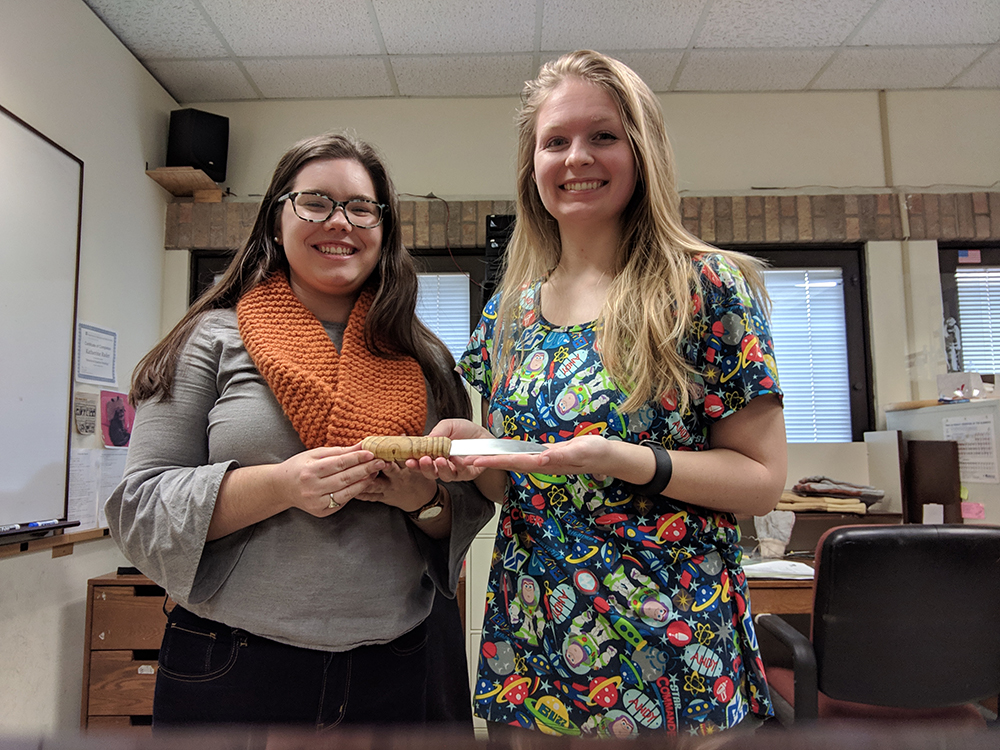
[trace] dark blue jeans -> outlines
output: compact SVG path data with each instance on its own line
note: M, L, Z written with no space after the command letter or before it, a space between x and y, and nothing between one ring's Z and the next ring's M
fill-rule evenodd
M177 605L169 616L160 652L153 707L153 727L217 724L302 725L321 729L342 725L420 724L425 720L427 669L427 629L425 623L387 644L361 647L338 653L311 650L282 644L197 616Z

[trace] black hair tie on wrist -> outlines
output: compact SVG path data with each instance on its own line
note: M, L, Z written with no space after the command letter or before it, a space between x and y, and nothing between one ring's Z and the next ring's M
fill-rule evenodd
M633 494L640 494L650 496L660 495L666 488L670 481L672 474L672 461L668 452L660 446L654 445L645 445L653 451L656 464L655 472L652 479L644 485L635 485L627 482L626 485Z

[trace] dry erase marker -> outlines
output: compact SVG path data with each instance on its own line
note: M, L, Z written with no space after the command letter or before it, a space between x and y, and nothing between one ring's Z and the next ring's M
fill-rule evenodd
M50 520L42 521L28 523L26 526L28 528L36 528L50 526L54 525L59 523L59 519L54 519Z
M21 524L10 524L6 525L0 526L0 533L5 532L17 530L21 529Z

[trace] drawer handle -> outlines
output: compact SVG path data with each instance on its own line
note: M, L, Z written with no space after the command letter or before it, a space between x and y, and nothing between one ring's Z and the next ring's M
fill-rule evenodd
M151 665L145 664L138 667L137 672L140 675L151 675L155 674L155 668Z

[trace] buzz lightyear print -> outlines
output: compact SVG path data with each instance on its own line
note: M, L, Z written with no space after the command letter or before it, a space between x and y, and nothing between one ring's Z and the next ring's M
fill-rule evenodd
M657 732L707 734L735 725L751 712L763 716L771 710L749 607L735 517L662 496L641 496L613 477L512 474L500 519L490 576L474 706L478 717L555 734L618 737ZM620 409L627 397L603 368L598 348L599 324L553 326L541 315L539 282L522 291L514 317L520 328L512 361L494 371L496 299L489 302L459 365L464 376L489 402L486 425L497 436L551 443L590 433L632 442L652 442L671 450L706 450L710 426L760 394L779 393L766 320L739 273L719 255L709 254L693 259L703 284L694 306L700 312L681 350L691 365L694 398L683 412L674 393L627 414Z

